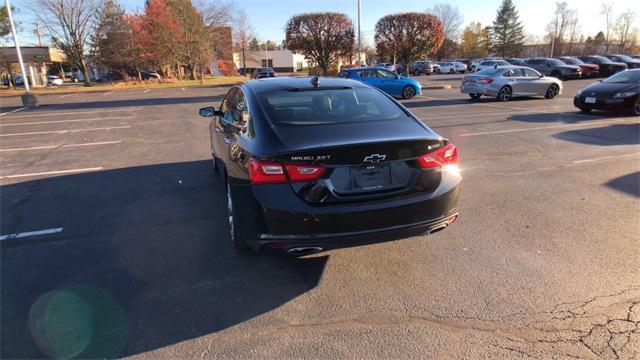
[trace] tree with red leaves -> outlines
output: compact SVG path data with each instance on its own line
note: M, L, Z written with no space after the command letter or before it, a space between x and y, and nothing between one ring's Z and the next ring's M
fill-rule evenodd
M443 42L444 36L442 23L434 16L430 14L413 12L411 13L405 13L393 14L382 17L376 24L375 31L375 39L377 52L386 56L395 56L403 66L404 71L408 71L409 65L413 62L433 54L439 49Z
M316 63L322 69L323 75L327 75L327 71L330 64L337 61L339 56L345 56L351 54L354 48L355 38L352 21L344 14L332 12L326 12L324 13L310 13L293 16L288 22L285 28L285 40L286 48L293 52L297 52L303 54L308 59Z

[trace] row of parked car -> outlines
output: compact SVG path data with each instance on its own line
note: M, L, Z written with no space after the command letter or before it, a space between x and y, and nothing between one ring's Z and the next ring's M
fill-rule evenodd
M530 67L547 76L552 76L563 80L583 78L600 77L607 77L628 68L631 69L640 68L640 58L621 54L613 54L609 55L564 56L551 58L537 58L521 59L517 58L501 59L485 59L473 61L470 67L471 72L475 72L494 67L514 65Z
M562 92L562 81L557 77L547 76L528 66L501 65L483 69L465 76L460 87L461 92L467 94L474 100L478 100L483 96L495 98L500 101L507 101L515 97L543 96L548 99L552 99ZM617 72L605 79L592 84L578 91L574 98L574 105L583 112L588 112L595 109L623 111L640 117L640 68L626 69Z

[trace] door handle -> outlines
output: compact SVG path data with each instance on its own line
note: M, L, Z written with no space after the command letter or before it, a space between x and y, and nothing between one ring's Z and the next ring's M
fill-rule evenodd
M226 136L224 137L224 141L226 144L230 144L231 142L231 138L230 138Z

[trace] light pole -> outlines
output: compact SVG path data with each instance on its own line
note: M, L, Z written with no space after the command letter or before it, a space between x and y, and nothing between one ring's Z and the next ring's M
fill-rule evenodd
M360 20L361 16L360 7L360 0L357 0L357 19L358 39L358 65L362 67L361 54L361 35Z
M14 22L12 16L11 5L9 0L5 0L5 3L12 34L20 68L22 73L23 83L25 87L25 93L21 97L23 106L28 107L34 107L38 106L37 97L33 94L30 93L29 80L25 68L19 44L19 41L16 32Z

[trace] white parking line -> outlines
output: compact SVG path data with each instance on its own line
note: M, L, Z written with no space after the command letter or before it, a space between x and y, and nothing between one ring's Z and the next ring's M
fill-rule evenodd
M96 113L110 112L131 111L135 111L142 110L139 108L123 108L125 109L119 108L121 109L115 109L93 110L85 111L63 112L47 112L44 110L40 110L36 111L42 113L38 114L35 113L22 115L11 116L7 116L3 118L3 120L20 118L37 117L51 116L68 115L85 114Z
M42 172L35 173L19 174L0 176L0 179L9 179L26 177L30 177L48 175L56 175L74 173L89 172L102 170L102 167L95 167L91 168L86 168L74 169L54 171Z
M111 94L113 92L106 92L101 95L104 96Z
M68 94L60 95L59 98L63 98L74 95L74 93L70 93Z
M89 143L69 144L56 145L46 146L28 147L18 148L0 149L0 152L14 152L21 151L40 150L60 148L80 147L89 146L105 145L116 144L121 143L121 141L108 141L104 142L93 142Z
M22 123L18 123L0 124L0 127L14 126L35 125L45 124L66 123L72 122L95 121L108 120L127 119L134 118L134 116L121 116L117 117L94 118L76 119L66 120L44 121L30 122Z
M625 154L622 155L606 156L588 159L576 160L572 161L572 163L577 164L579 164L593 162L604 160L616 159L618 158L631 157L640 156L640 152L635 153Z
M147 89L143 91L143 93L147 93L152 89Z
M33 231L25 232L9 234L0 235L0 241L5 240L23 238L35 236L47 235L52 234L59 233L63 231L62 227L55 228Z
M534 127L514 129L493 131L472 133L461 134L457 136L466 137L484 135L511 133L530 131L559 128L594 125L614 123L627 122L627 120L619 119L620 120L600 121L585 122L579 123L569 124L555 125L539 127Z
M0 113L0 116L5 116L5 115L21 111L27 108L25 107L21 107L23 108L18 108L8 112L2 113Z
M131 128L131 126L118 126L116 127L90 128L84 129L60 130L48 131L32 132L22 133L0 134L0 137L18 136L29 135L57 134L62 134L82 132L106 130Z

